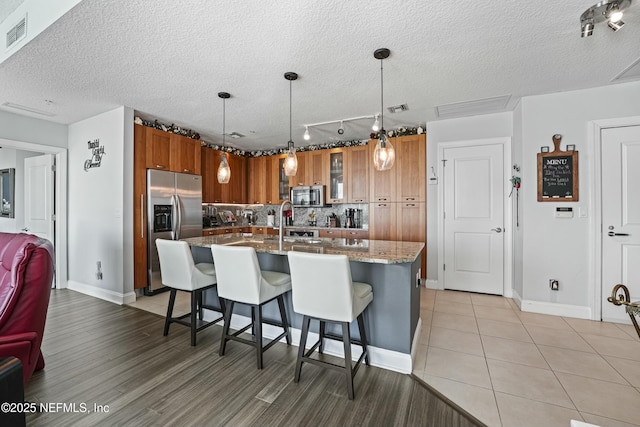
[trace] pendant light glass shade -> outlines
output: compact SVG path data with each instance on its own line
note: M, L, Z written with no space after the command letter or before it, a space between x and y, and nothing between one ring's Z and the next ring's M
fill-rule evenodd
M231 171L229 166L227 157L227 153L223 152L221 155L221 161L218 168L217 175L218 182L221 184L225 184L229 183L230 179Z
M295 176L297 172L298 162L293 141L291 136L292 122L292 107L291 86L291 82L297 79L298 75L293 72L288 72L284 74L285 79L289 80L290 86L290 137L288 143L288 149L284 163L284 171L286 176Z
M218 183L223 184L228 184L230 180L231 172L228 162L227 156L227 152L221 152L221 160L218 168L217 175ZM230 98L230 94L225 92L219 92L218 95L223 101L223 150L225 146L226 126L226 99Z
M381 96L380 130L380 137L374 149L373 161L375 169L379 171L389 170L393 167L395 160L395 150L387 136L384 127L384 120L383 113L384 109L383 92L383 60L389 57L390 50L385 48L377 49L374 53L374 58L379 59L380 61ZM377 123L377 116L374 125Z
M374 149L374 166L376 170L381 171L387 170L391 169L394 163L395 159L395 150L393 146L386 135L386 132L383 130L380 135L380 137Z

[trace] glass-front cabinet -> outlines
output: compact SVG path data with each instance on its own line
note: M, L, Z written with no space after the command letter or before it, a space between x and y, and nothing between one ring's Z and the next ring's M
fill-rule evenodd
M284 169L284 163L287 155L280 155L276 157L277 165L277 175L278 173L277 185L278 203L290 199L290 180L288 176L286 176Z
M345 166L346 154L344 148L330 149L327 154L328 160L327 165L328 165L327 194L327 203L345 203L347 200L345 181Z

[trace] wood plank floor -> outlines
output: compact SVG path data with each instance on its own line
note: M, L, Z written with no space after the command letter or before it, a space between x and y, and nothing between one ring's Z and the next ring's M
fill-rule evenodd
M278 343L265 353L265 368L259 372L255 367L255 352L248 346L230 341L224 358L217 355L221 327L214 326L199 333L197 347L190 347L188 328L173 324L168 337L162 336L163 318L134 308L116 305L69 290L53 290L43 345L46 367L31 378L24 391L27 402L75 404L77 413L62 409L53 412L29 414L26 419L29 426L83 426L102 425L151 426L180 425L215 426L220 425L245 426L479 426L483 424L412 376L363 365L355 379L356 400L347 400L345 379L340 373L307 364L303 368L301 381L295 385L293 377L297 347ZM108 406L108 412L93 412L94 404ZM82 404L86 405L88 412L84 412Z

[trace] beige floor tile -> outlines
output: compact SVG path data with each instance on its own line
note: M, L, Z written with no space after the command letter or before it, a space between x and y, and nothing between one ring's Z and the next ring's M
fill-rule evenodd
M496 398L503 427L539 427L543 426L548 427L569 427L571 419L582 420L581 415L574 409L570 409L546 403L532 401L527 399L507 394L496 392Z
M418 337L418 344L421 345L427 345L429 344L429 340L431 328L431 325L422 322Z
M614 323L572 318L563 318L573 329L579 333L587 333L591 334L617 338L627 339L628 335L614 324Z
M587 378L580 376L558 372L556 375L569 395L579 411L602 416L630 423L636 423L640 418L640 393L633 387L600 380Z
M436 300L434 307L434 312L443 312L461 315L474 316L473 306L471 304L459 303L443 300Z
M429 341L429 346L470 354L481 356L484 356L483 349L479 334L437 327L433 326L431 330Z
M516 313L520 313L521 312L520 308L515 301L515 300L508 298L507 300L510 305L510 306Z
M639 427L640 424L633 424L627 423L620 421L584 412L581 412L582 417L583 417L585 422L600 426L613 427ZM640 420L637 421L640 423Z
M422 379L428 384L433 387L488 426L493 426L500 427L501 423L493 390L487 389L442 378L430 375L425 375Z
M599 354L539 345L539 349L553 371L573 374L628 385L627 381Z
M575 409L575 407L552 371L550 370L532 367L497 360L487 359L493 389L497 392L501 392L541 402L557 405L571 409Z
M629 339L612 338L599 335L587 334L584 333L580 335L600 354L640 361L640 342Z
M441 301L447 301L457 303L471 304L471 294L466 292L453 291L445 290L439 290L436 294L436 302Z
M462 331L478 333L478 328L476 324L476 320L472 313L469 315L464 315L442 312L435 312L432 321L433 326Z
M536 313L524 312L520 311L518 315L520 319L525 326L541 326L549 328L567 330L572 330L568 323L560 316L553 316Z
M637 331L636 331L634 326L630 324L625 324L615 323L616 327L617 327L623 331L632 338L637 341L640 341L640 338Z
M530 325L525 325L525 327L536 344L541 345L545 345L582 351L589 352L596 352L578 333L572 330L561 330L547 327Z
M532 342L532 340L525 328L519 323L513 323L481 318L477 319L477 321L479 330L481 335L493 336L496 337L521 341L528 342Z
M478 318L482 318L500 321L502 321L521 324L521 322L519 318L514 311L510 308L500 308L484 306L475 305L474 308L475 316Z
M495 295L475 294L471 294L471 300L473 305L480 305L501 308L506 308L510 309L512 308L508 301L508 298L503 297Z
M424 372L429 375L445 378L489 389L491 388L491 383L485 358L483 357L433 347L429 347L427 354L427 359Z
M425 368L428 350L428 346L424 345L417 345L415 351L413 363L412 372L423 372Z
M615 370L617 370L623 378L633 386L636 387L640 387L640 361L637 361L609 356L603 356Z
M487 359L494 359L535 367L549 370L549 366L538 349L535 344L490 336L482 336L482 342Z

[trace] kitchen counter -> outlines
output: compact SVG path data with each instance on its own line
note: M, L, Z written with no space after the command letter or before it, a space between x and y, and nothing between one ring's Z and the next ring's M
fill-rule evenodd
M349 257L352 280L370 284L373 289L374 298L365 313L365 324L369 341L371 365L409 374L413 367L412 350L414 339L420 332L420 291L419 286L421 254L424 249L423 243L368 240L362 239L286 237L281 249L276 235L232 233L221 235L187 238L183 240L190 244L195 262L213 262L210 246L214 244L251 246L255 248L261 269L289 273L287 250L329 254L344 254ZM239 305L232 319L231 328L239 329L248 324L252 314L249 307ZM285 304L291 326L295 330L301 330L302 317L293 310L291 294L286 293ZM262 309L266 319L279 319L277 304L268 304ZM325 353L342 355L342 344L328 340L325 344ZM205 304L217 305L216 288L205 291ZM279 329L265 325L264 333L266 338L272 338L281 333ZM339 325L328 325L327 332L340 333ZM352 335L358 339L358 328L354 321L351 327ZM317 322L311 322L311 332L317 333Z
M266 253L286 256L287 250L329 254L342 254L347 255L350 261L370 263L391 264L412 263L418 258L424 247L424 243L358 239L303 237L284 237L282 249L279 245L278 236L259 234L248 235L243 233L235 233L212 236L195 237L184 239L191 247L210 247L214 244L251 246L255 248L257 253Z

